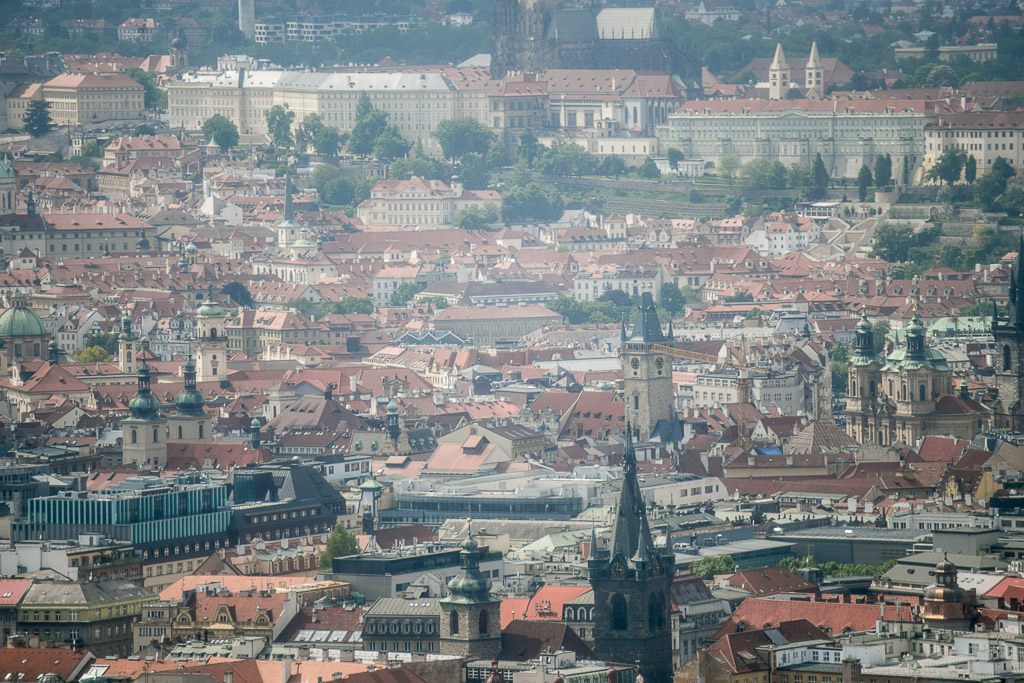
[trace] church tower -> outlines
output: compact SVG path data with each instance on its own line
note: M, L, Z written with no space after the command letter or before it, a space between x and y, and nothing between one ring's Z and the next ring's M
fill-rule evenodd
M594 596L594 653L599 659L624 663L639 662L640 671L646 683L671 683L673 674L672 655L672 638L669 614L670 589L675 570L675 558L670 544L662 550L654 546L644 503L636 475L636 459L631 435L627 432L627 439L622 461L623 481L613 523L613 533L610 548L593 553L587 565Z
M1013 264L1010 278L1009 297L1009 314L1007 320L1001 320L994 312L992 327L997 353L995 381L1001 405L1001 425L1017 431L1024 431L1024 299L1024 264L1021 259L1024 248L1024 235L1022 235L1017 256Z
M460 552L461 568L448 584L449 595L439 601L441 610L440 631L440 654L480 659L493 655L501 646L500 601L491 594L492 582L480 570L478 545L472 535L471 520L469 530Z
M847 419L847 433L861 443L871 440L872 430L867 417L872 413L876 405L880 384L880 364L874 352L873 328L864 311L856 327L856 336L849 361L848 394L846 407Z
M184 365L183 375L184 379L184 388L175 399L177 414L168 418L169 430L168 441L175 441L192 443L201 442L208 442L212 440L211 429L211 417L204 412L205 398L196 385L196 365L190 353Z
M204 302L196 309L196 324L198 335L197 352L198 382L219 381L226 379L227 369L227 340L224 328L226 313L210 291Z
M290 175L286 175L286 184L284 202L284 214L282 220L276 225L277 237L277 246L282 249L288 248L296 241L300 230L300 226L295 219L292 196L292 188Z
M816 42L813 41L809 58L805 68L805 81L804 85L807 97L821 98L824 94L824 69L821 62Z
M136 356L138 351L138 342L133 335L131 327L131 320L126 310L121 317L121 330L118 340L118 360L120 372L127 374L135 374L137 370Z
M4 161L0 160L0 215L14 214L16 210L16 196L17 188L15 175L11 166Z
M769 68L769 99L774 100L781 100L787 98L791 85L791 68L786 60L781 43L778 43L773 60Z
M166 465L165 421L160 414L160 402L151 392L151 378L149 366L143 360L138 371L138 386L137 395L129 403L130 417L122 421L123 436L122 441L123 463L135 465L138 469L160 469Z
M671 358L655 349L653 345L670 343L671 339L663 333L651 294L644 292L638 307L631 334L627 337L623 326L621 349L624 373L624 391L627 419L636 427L641 441L648 441L660 422L671 423L674 415L674 394Z

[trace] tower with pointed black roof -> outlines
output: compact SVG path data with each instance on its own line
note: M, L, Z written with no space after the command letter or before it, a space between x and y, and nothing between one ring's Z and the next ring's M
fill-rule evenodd
M997 351L994 365L996 370L995 381L1001 406L1001 425L1017 431L1024 431L1024 260L1024 235L1022 235L1017 255L1013 264L1010 279L1008 316L1004 320L993 314L992 329Z
M587 564L594 597L594 654L605 660L623 663L637 662L646 683L671 683L673 674L672 657L672 639L669 616L670 602L670 589L675 569L675 559L671 547L658 548L654 546L644 503L636 475L636 459L631 435L627 434L626 446L622 461L623 481L613 523L613 533L610 548L593 553Z
M656 349L654 345L670 343L671 339L663 333L652 296L645 292L641 298L630 335L626 336L623 326L621 350L624 373L624 396L626 403L626 416L636 430L641 441L648 441L662 419L666 425L672 422L674 414L674 390L672 380L671 358Z

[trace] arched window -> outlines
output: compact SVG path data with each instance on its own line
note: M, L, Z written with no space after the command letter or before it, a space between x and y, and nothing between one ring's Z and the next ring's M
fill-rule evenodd
M200 439L204 438L204 428L203 424L199 424L198 427L198 436Z
M1011 370L1011 350L1009 344L1003 346L1003 370Z
M870 381L870 387L869 391L871 396L874 397L876 394L876 386L874 381Z
M919 400L921 401L925 401L926 399L926 387L923 383L919 387Z
M136 444L138 443L137 438L138 438L137 431L136 429L132 429L131 432L131 442L132 444Z
M153 431L153 439L154 443L158 443L159 442L158 433L158 428L154 426Z
M485 609L480 611L478 620L479 630L479 635L488 635L488 613Z
M177 428L177 437L179 440L183 439L183 428L180 424Z
M621 594L616 593L611 596L610 602L611 604L611 626L612 630L628 630L628 608L626 600Z
M653 593L649 595L648 604L648 629L651 631L656 631L658 627L657 625L658 621L658 610L657 595Z
M450 632L451 635L457 635L459 632L459 623L458 614L456 610L452 610L449 614Z
M637 108L635 105L633 108L633 118L634 126L637 126L639 122L638 117Z

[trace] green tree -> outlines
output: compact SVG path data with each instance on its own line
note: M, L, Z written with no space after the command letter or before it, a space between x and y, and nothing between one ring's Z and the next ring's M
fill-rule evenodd
M544 146L539 143L538 139L534 134L531 129L528 128L520 134L519 141L519 147L517 151L517 158L526 162L527 166L532 168L535 163L537 158L543 154Z
M637 170L638 177L649 179L660 179L661 173L652 157L647 157L641 166Z
M989 172L996 174L1005 181L1016 175L1016 171L1005 158L1000 156L995 159Z
M275 146L283 148L289 148L293 141L291 129L295 116L295 112L289 110L287 105L276 105L265 111L265 119L270 137Z
M155 136L157 133L156 129L150 124L138 124L134 129L132 134L135 136Z
M371 314L375 309L373 302L367 298L360 298L347 295L339 302L333 302L333 312L347 315L354 314Z
M441 296L427 296L429 297L424 297L419 300L420 303L433 306L435 310L442 310L449 307L448 300Z
M967 183L972 184L975 182L977 175L977 161L974 155L969 155L964 162L964 178Z
M925 81L924 86L929 88L940 87L954 87L959 85L959 79L953 68L947 65L939 65L932 68Z
M253 307L255 302L247 288L241 282L235 281L227 283L222 289L221 292L231 298L234 303L240 306L247 307Z
M348 145L349 151L353 154L364 157L373 153L376 141L388 128L386 113L372 108L368 113L358 118L350 134Z
M130 78L144 87L144 106L148 109L152 109L163 110L167 108L167 95L166 91L159 87L156 74L144 71L141 68L133 67L126 70L125 74Z
M352 203L355 195L355 185L350 179L343 177L329 179L325 185L325 190L323 196L326 202L333 205L348 205Z
M867 192L873 181L871 171L867 165L862 165L857 177L858 195L860 201L865 201L867 197Z
M407 180L414 176L430 180L448 180L448 175L443 163L437 159L419 155L415 153L406 159L398 159L391 163L388 172L389 179L402 180Z
M119 335L115 333L99 333L86 338L84 345L86 348L94 346L98 346L104 349L108 354L113 355L118 353L118 341Z
M481 155L473 153L467 153L461 158L459 166L459 175L463 183L465 189L474 190L482 190L488 187L490 180L490 173L488 165L485 158Z
M296 128L295 135L295 148L298 153L305 153L309 147L313 144L316 138L325 128L321 118L318 114L312 113L306 116Z
M756 158L744 165L739 171L741 185L748 189L786 189L787 169L780 161L771 161L765 158Z
M322 198L327 194L327 182L341 177L341 172L336 166L329 164L319 164L314 167L310 177L310 181L312 185L317 191L318 195Z
M826 168L820 153L817 153L811 168L811 187L817 190L820 197L824 192L825 188L827 188L830 178L829 174Z
M951 147L942 154L928 171L925 177L929 180L941 180L950 186L960 179L965 161L965 155L960 151Z
M355 120L360 121L375 110L366 92L363 92L357 104L355 115Z
M732 181L740 167L740 161L736 154L729 153L724 155L719 159L718 168L722 176Z
M407 155L412 146L411 143L404 139L396 126L392 126L387 128L374 140L373 153L376 158L383 161L389 161L401 158Z
M341 148L347 140L347 136L340 133L336 126L324 126L316 135L313 140L313 147L317 155L327 157L337 157Z
M105 147L95 140L90 140L82 145L81 152L81 156L92 158L100 158L104 156Z
M892 181L892 166L891 157L887 154L881 154L876 156L874 166L874 182L877 187L884 188L890 185Z
M328 539L324 550L319 559L318 568L323 571L331 571L333 558L354 555L359 553L358 543L354 535L340 523L335 525Z
M904 155L902 165L902 184L905 186L910 184L910 170L909 157L905 156Z
M467 154L487 155L495 135L486 127L475 119L467 117L466 118L446 119L437 124L433 136L441 146L444 156L452 162L463 157Z
M617 178L626 171L626 166L624 160L618 155L612 154L604 157L598 167L596 171L608 178L613 177Z
M485 230L489 229L490 225L498 221L499 217L497 209L493 204L488 204L482 209L475 205L471 205L459 212L454 221L455 226L461 229L470 230Z
M50 103L45 100L34 100L29 103L24 118L24 130L34 138L42 137L50 132L53 128L50 112Z
M719 556L713 556L703 557L692 564L691 569L692 573L704 580L711 580L717 575L726 574L730 574L736 571L736 564L730 555L723 555Z
M877 356L882 354L886 345L886 339L890 329L890 323L886 320L875 322L872 327L874 354Z
M487 165L493 170L508 166L510 162L507 150L501 141L497 141L492 144L487 153L486 157Z
M845 396L848 388L848 373L849 369L847 363L833 360L830 365L831 373L831 378L833 395L838 397Z
M524 185L513 185L505 189L502 195L501 218L507 223L535 220L544 221L554 221L560 218L564 209L563 199L553 188L544 188L532 181Z
M667 148L666 156L670 167L673 171L677 171L679 162L683 160L684 156L681 150L673 147Z
M426 286L424 283L414 282L405 282L398 287L390 296L388 304L392 307L402 307L407 305L415 295L424 290Z
M544 175L561 177L574 176L578 177L593 172L598 164L595 157L578 144L557 141L550 147L536 163L537 170Z
M76 356L76 360L80 362L86 363L105 362L109 360L110 355L102 346L87 346Z
M202 133L207 141L211 140L220 147L222 151L226 151L236 146L239 140L239 133L235 124L224 116L218 114L211 117L204 122L202 129Z

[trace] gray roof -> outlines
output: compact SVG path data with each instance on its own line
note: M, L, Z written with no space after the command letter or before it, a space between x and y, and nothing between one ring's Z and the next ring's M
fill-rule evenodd
M801 539L812 539L835 540L841 539L856 540L869 540L879 542L899 542L904 543L918 540L931 534L930 532L912 529L893 529L869 527L819 527L793 531L787 531L783 534L773 535L774 537L794 540ZM847 530L853 533L846 534ZM937 560L931 564L936 564Z
M33 584L26 593L21 603L22 606L38 605L42 606L53 605L86 607L129 600L155 600L157 595L140 587L128 580L110 580L95 582L38 582Z
M546 37L562 43L578 43L595 41L598 36L598 23L592 11L588 9L562 9L556 11L548 25Z
M411 616L434 617L439 617L440 611L437 598L419 598L415 599L393 598L379 598L366 612L364 617L407 617Z

